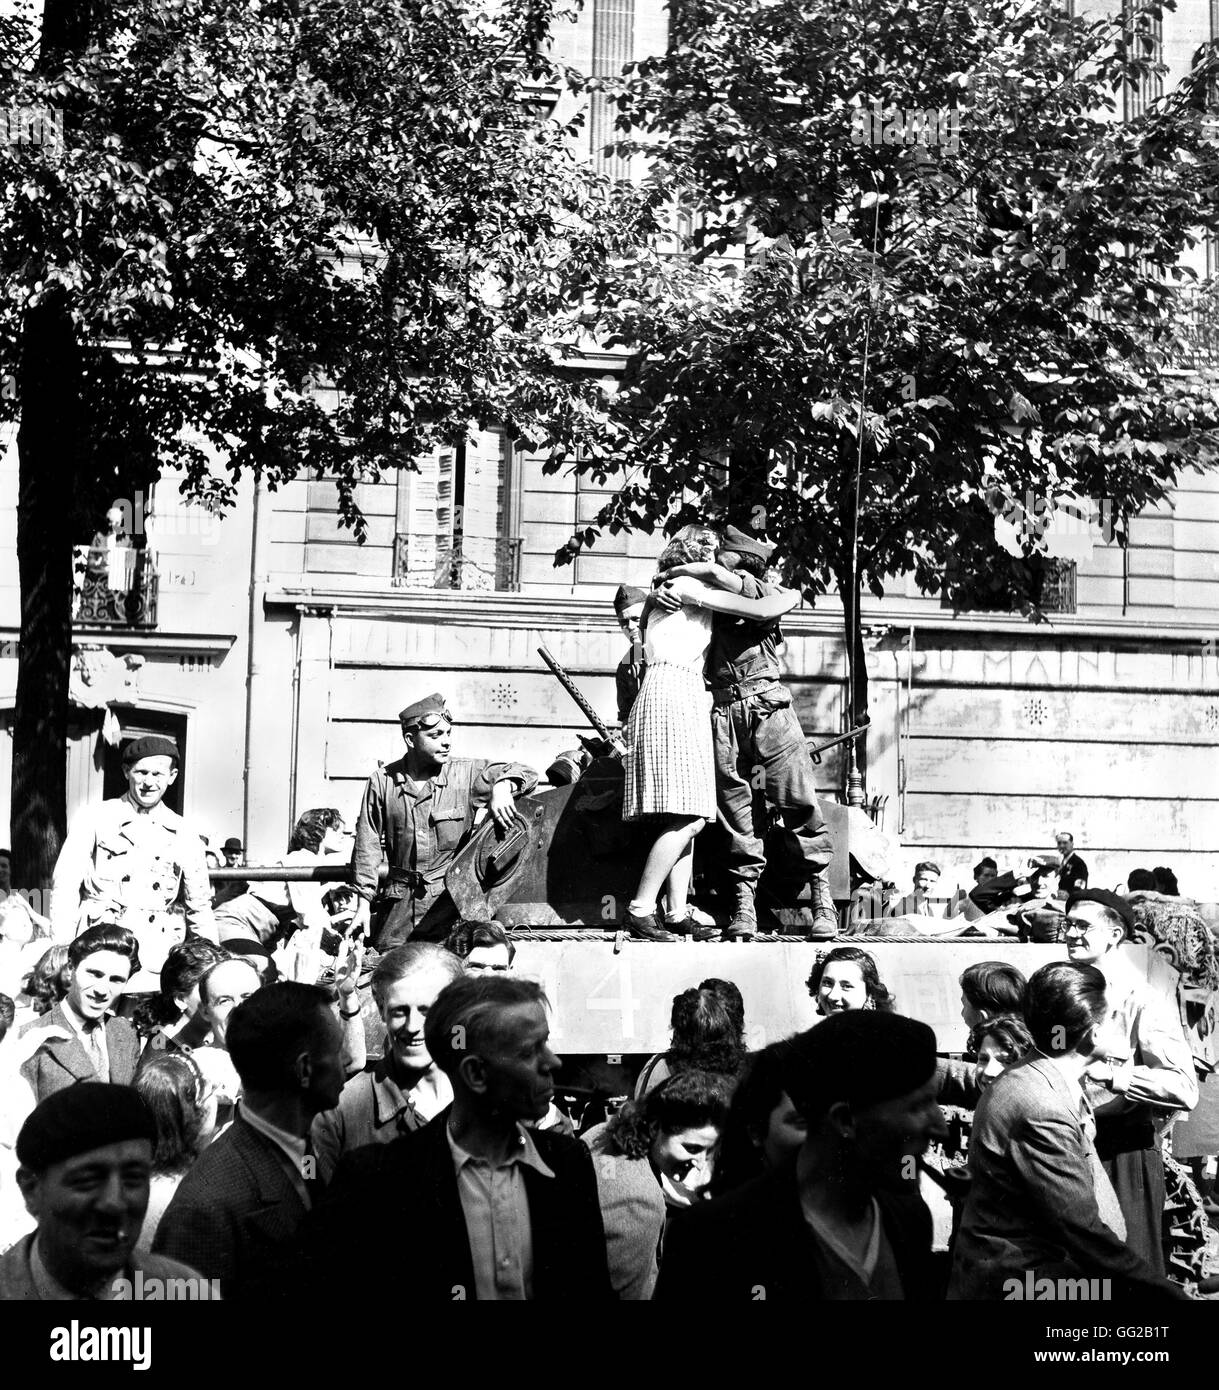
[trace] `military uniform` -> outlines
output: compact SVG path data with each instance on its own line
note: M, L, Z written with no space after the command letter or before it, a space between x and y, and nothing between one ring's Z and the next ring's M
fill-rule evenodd
M760 622L716 614L706 668L713 699L712 724L719 814L732 840L727 872L735 884L753 893L766 865L764 839L768 829L767 803L779 812L792 864L804 863L814 890L817 916L834 913L820 871L832 860L833 842L818 805L812 760L789 693L782 682L782 669L776 652L784 639L779 621ZM771 548L728 527L725 548L768 556ZM775 593L774 589L739 569L743 598L754 600Z
M511 779L517 796L533 791L539 778L533 770L515 763L451 757L433 777L416 782L409 776L405 756L378 769L368 781L356 826L353 871L354 890L372 904L371 942L380 952L411 939L443 940L460 915L444 887L444 878L455 856L473 831L476 812L487 805L496 782ZM404 727L422 711L432 713L444 707L424 701L402 712ZM384 886L378 890L378 877L384 851L390 871Z
M762 841L767 828L762 799L776 808L801 857L813 868L823 868L832 860L832 839L818 807L813 767L802 728L792 708L791 695L784 686L776 649L783 640L779 622L762 623L716 614L707 666L713 701L712 720L719 808L732 839L730 876L756 884L766 864ZM757 599L773 593L774 589L738 570L746 599Z
M642 641L632 641L631 647L619 663L616 672L616 696L618 723L625 727L633 705L640 692L646 667ZM616 592L614 602L615 611L620 623L626 610L647 600L649 591L632 586L621 585Z
M183 891L187 930L214 937L210 886L201 838L178 815L160 803L145 812L138 809L127 794L76 814L54 870L51 906L52 931L57 940L66 941L100 920L116 921L134 932L141 944L141 964L147 969L159 969L155 961L181 932L174 921L165 922L168 911Z

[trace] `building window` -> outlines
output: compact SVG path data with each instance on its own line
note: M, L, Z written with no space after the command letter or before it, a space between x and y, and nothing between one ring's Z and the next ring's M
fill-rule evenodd
M1123 0L1126 33L1131 40L1134 55L1141 59L1149 58L1157 65L1163 63L1163 26L1160 17L1136 12L1135 0ZM1163 74L1152 73L1136 84L1127 84L1123 90L1123 117L1128 120L1141 116L1153 102L1163 96Z
M402 470L398 476L397 511L393 564L393 583L405 588L511 592L520 589L521 538L504 535L506 470L506 454L502 431L490 430L474 434L460 445L437 449L414 470Z
M89 543L75 546L73 623L90 626L150 628L156 626L158 581L153 555L148 548L145 521L152 511L152 495L137 491L134 509L125 501L117 501L108 510Z
M624 66L632 58L634 31L634 0L594 0L591 66L591 75L595 77L611 77L620 75ZM589 121L591 160L596 171L616 180L629 178L629 162L613 154L605 154L605 149L620 137L614 126L615 110L603 92L592 92L590 96Z
M1055 557L1046 557L1043 562L1042 579L1038 606L1043 613L1074 614L1077 610L1076 582L1077 570L1075 562ZM976 578L971 600L962 604L961 611L1002 613L1015 611L1018 605L1008 578L999 567L990 578L992 582ZM954 586L954 571L951 564L945 574L945 582L941 590L941 609L952 609L955 605L950 594Z

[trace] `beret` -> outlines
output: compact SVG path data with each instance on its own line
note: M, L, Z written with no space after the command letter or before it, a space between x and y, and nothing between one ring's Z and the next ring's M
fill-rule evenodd
M764 563L768 563L775 549L774 545L750 535L729 524L725 529L721 548L727 550L759 557Z
M99 1148L129 1140L146 1139L155 1147L157 1136L155 1121L144 1101L132 1087L98 1082L79 1082L54 1093L40 1103L22 1125L16 1141L17 1159L22 1166L35 1172L42 1172L57 1164Z
M783 1044L786 1091L798 1109L811 1121L818 1119L835 1103L845 1102L854 1107L864 1107L905 1096L929 1083L937 1068L935 1032L926 1024L903 1016L877 1010L852 1010L829 1017Z
M1101 889L1088 889L1076 891L1070 894L1066 903L1066 910L1068 914L1076 903L1089 901L1099 903L1111 909L1121 917L1128 932L1135 926L1135 914L1127 899L1109 890Z
M637 587L623 584L617 589L614 599L614 607L616 613L620 618L625 609L636 604L643 604L649 596L648 591Z
M413 726L434 715L441 715L452 722L452 717L446 706L444 697L439 693L434 693L404 708L398 716L403 727Z
M144 758L156 756L167 756L178 762L180 758L178 746L174 740L163 736L151 735L138 738L128 743L122 754L122 762L124 766L132 765Z

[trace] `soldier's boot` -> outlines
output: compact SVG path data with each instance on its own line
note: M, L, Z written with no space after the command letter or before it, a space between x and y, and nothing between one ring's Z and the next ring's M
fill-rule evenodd
M758 929L755 901L756 884L739 881L734 886L734 905L732 917L724 933L725 940L746 940L756 936Z
M813 920L807 939L811 941L833 940L839 935L839 917L829 887L825 870L819 870L811 875L809 882L813 916Z

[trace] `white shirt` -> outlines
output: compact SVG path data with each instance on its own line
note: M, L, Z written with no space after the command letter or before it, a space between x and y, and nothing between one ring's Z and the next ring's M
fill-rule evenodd
M543 1177L553 1179L555 1175L539 1154L532 1136L524 1125L518 1124L517 1149L501 1164L494 1166L487 1160L471 1155L458 1144L447 1126L446 1135L454 1164L473 1265L476 1297L480 1301L525 1301L533 1298L533 1252L531 1219L522 1165L527 1165Z

